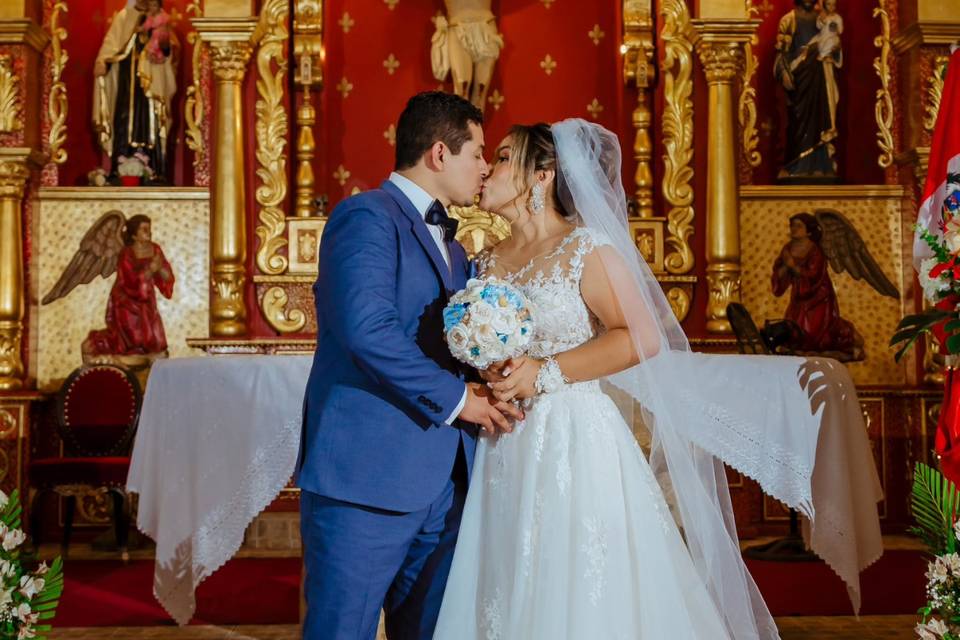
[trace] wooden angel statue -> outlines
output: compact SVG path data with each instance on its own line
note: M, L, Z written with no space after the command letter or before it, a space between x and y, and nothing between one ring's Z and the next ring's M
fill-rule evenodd
M167 355L167 343L163 323L157 306L156 289L168 299L172 297L175 279L171 267L159 245L152 241L150 218L144 215L134 215L128 220L121 211L112 210L100 217L85 234L77 251L54 286L41 302L46 305L69 294L77 285L91 282L98 275L105 278L117 273L106 307L105 320L106 328L92 331L80 346L84 363L117 361L128 364L123 357L133 357L132 361L150 360Z
M445 0L447 16L439 15L434 19L436 30L432 38L431 61L435 78L442 82L450 72L453 78L454 94L468 99L478 108L483 110L494 67L504 43L496 25L495 17L491 9L492 0Z
M790 239L783 247L773 266L772 281L773 294L779 297L790 290L790 301L785 314L792 331L786 345L793 352L828 355L843 361L864 359L863 339L851 322L842 318L828 266L838 273L847 272L856 280L863 279L882 295L899 299L899 292L874 259L854 226L840 212L823 209L812 214L800 212L790 218Z

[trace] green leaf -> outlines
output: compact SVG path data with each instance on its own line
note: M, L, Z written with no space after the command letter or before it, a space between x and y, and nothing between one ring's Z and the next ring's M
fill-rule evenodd
M940 555L955 547L956 542L953 530L953 524L960 507L960 496L955 485L936 470L918 461L915 468L910 505L920 536L933 554Z

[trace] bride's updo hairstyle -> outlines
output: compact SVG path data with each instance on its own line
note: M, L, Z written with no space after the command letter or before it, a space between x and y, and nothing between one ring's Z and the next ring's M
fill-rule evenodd
M529 194L535 181L535 173L540 170L557 172L557 155L554 140L549 125L543 122L531 125L514 125L509 132L511 139L510 159L513 169L513 179L519 194ZM570 218L571 214L563 208L558 193L558 183L556 176L546 195L547 204L553 207L566 218Z

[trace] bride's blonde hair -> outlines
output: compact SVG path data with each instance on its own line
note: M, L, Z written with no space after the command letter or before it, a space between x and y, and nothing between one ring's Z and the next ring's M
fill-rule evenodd
M509 132L511 138L510 161L513 171L514 184L520 194L528 194L531 190L536 172L540 170L557 172L557 154L555 144L549 125L543 122L531 125L514 125ZM547 195L549 203L564 217L569 217L569 213L563 208L558 194L556 177Z

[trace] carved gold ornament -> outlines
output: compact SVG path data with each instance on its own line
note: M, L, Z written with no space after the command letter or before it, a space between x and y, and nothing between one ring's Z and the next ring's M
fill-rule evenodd
M48 98L48 116L51 123L48 139L50 161L60 165L67 160L67 154L63 146L66 140L67 95L66 86L62 79L62 75L68 56L60 43L67 38L67 30L59 26L60 14L68 10L65 2L58 0L53 7L50 20L51 50L51 86Z
M664 21L661 36L664 43L664 55L660 66L664 88L664 109L662 117L663 142L665 150L664 159L663 196L669 208L666 243L672 250L665 257L665 267L669 273L678 275L690 272L694 266L694 256L689 240L693 232L694 210L692 206L694 195L691 183L694 173L691 163L693 155L692 53L693 47L690 36L690 16L684 0L664 0L660 14Z
M283 102L287 64L286 54L288 5L287 0L268 0L261 13L258 28L263 33L257 53L258 76L256 86L259 98L256 103L256 157L258 165L256 173L261 182L254 195L259 206L258 217L260 223L254 230L260 241L256 256L257 266L261 273L273 275L284 273L288 259L278 252L288 242L284 236L285 214L281 207L287 194L285 148L288 129L288 120Z
M930 76L927 81L926 94L926 102L924 110L923 126L927 132L932 133L935 126L944 87L944 74L949 60L949 56L939 55L934 59Z
M0 132L12 132L22 130L23 126L19 103L20 99L19 79L14 73L12 56L5 54L0 56Z
M193 163L195 167L201 164L206 151L201 126L205 114L201 83L201 61L204 44L196 30L187 34L187 41L192 45L192 57L191 61L192 75L191 85L186 89L184 108L185 130L185 140L187 145L194 153L194 159ZM186 7L186 11L198 17L202 15L199 0L195 0Z
M879 0L880 6L873 9L873 16L881 19L881 33L874 40L874 46L880 49L880 54L874 61L873 66L881 82L881 88L877 90L876 97L875 114L878 127L877 140L881 153L878 159L878 163L881 168L888 168L893 162L894 145L892 135L893 115L893 104L890 89L890 79L891 73L889 59L891 48L890 26L889 17L883 6L883 0Z
M755 33L749 42L744 44L744 62L738 108L738 117L740 129L742 133L742 153L749 167L756 167L760 165L762 158L758 150L759 138L757 127L756 89L752 83L759 63L752 49L758 42L758 37ZM748 16L752 17L758 13L759 9L751 4L750 0L746 0Z

